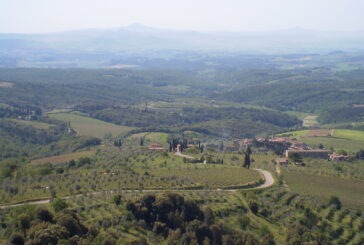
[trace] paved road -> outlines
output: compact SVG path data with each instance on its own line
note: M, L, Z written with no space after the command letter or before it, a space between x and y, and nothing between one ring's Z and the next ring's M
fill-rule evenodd
M146 189L142 190L138 189L122 190L125 191L137 191L146 192L167 191L199 191L203 190L218 191L225 191L234 192L242 189L223 189L217 188L219 189L179 189L181 190L175 189ZM274 183L274 179L272 175L269 171L261 169L253 169L260 172L264 178L265 181L261 185L251 188L245 190L255 190L267 188L273 185ZM0 209L11 208L24 205L35 205L46 204L50 202L52 200L48 199L43 199L45 200L41 200L25 202L13 204L5 205L0 205ZM178 156L185 157L191 159L195 158L194 157L183 154L179 152L174 153ZM100 194L107 191L100 191L98 192L94 192L86 193L84 194L91 195L95 195ZM73 195L64 197L63 199L68 199L72 197L75 197L85 195L83 194L76 194L78 195Z
M250 189L260 189L267 188L273 185L274 183L274 179L272 175L269 171L261 169L253 169L257 171L258 171L264 176L265 182L259 186L252 188Z

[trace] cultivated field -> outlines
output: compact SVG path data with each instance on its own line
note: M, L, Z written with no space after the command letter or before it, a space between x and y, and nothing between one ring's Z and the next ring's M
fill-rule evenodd
M301 194L306 194L314 196L318 198L324 199L328 199L332 196L338 196L342 202L349 207L364 210L364 197L363 193L364 187L364 182L356 180L350 180L330 177L326 177L307 175L302 173L286 172L285 171L284 176L290 189L294 192Z
M66 122L70 122L72 128L77 131L78 135L91 136L101 138L108 134L110 134L115 137L119 135L128 132L134 128L124 126L120 126L84 116L79 115L71 113L57 113L55 114L49 114L50 117L56 119Z
M332 130L326 129L321 129L317 130L310 130L306 132L306 136L311 137L320 137L331 136L332 132Z
M197 185L202 185L210 188L227 187L231 187L240 186L249 183L258 181L262 178L257 171L252 170L248 170L242 167L238 168L225 168L215 167L217 168L181 169L167 169L149 170L147 171L153 175L171 177L175 176L181 179L187 179L196 184Z
M35 121L18 120L16 119L8 119L15 122L21 124L28 126L31 126L38 129L47 129L52 126L54 125L46 123Z
M83 152L78 152L67 154L51 157L38 159L31 161L31 164L33 164L37 165L50 163L53 164L65 163L70 161L72 160L76 160L82 157L92 157L95 153L95 151L81 151Z
M360 149L364 149L364 132L358 130L336 129L331 130L325 129L318 130L305 130L288 132L280 135L290 135L297 138L301 141L307 144L312 146L317 147L322 144L327 148L333 148L337 150L342 149L350 151L359 151Z
M151 143L156 143L165 144L167 143L167 139L168 135L167 133L153 132L147 132L145 133L140 133L131 135L130 138L139 138L144 137L144 141L145 139L147 142L148 144L148 140Z
M333 136L339 138L349 139L357 141L364 141L364 131L354 130L339 129L335 129L333 132Z

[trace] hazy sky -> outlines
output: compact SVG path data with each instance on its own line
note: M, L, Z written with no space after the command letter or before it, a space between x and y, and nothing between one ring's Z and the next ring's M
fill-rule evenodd
M347 31L364 30L364 0L0 0L0 33L17 33L50 32L88 28L109 28L125 26L136 22L155 27L174 29L210 30L247 31L255 31L285 29L299 26L307 29L324 30L343 30Z

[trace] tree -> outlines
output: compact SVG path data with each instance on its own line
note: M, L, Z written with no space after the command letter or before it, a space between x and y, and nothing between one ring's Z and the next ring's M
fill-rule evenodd
M303 160L300 154L298 153L294 153L291 155L290 156L291 161L298 163L301 163Z
M53 220L53 215L52 213L48 211L48 209L41 207L40 207L36 209L35 214L35 218L41 221L50 222L54 221Z
M69 232L70 236L78 235L82 235L86 234L88 230L80 221L76 214L68 210L64 210L61 212L57 213L56 218L56 223L61 226L65 228L66 228L67 232Z
M339 198L335 196L331 196L329 200L329 204L328 202L329 205L334 205L337 210L340 210L342 206L341 202Z
M29 244L57 244L59 240L66 239L68 238L70 234L69 233L66 229L66 228L60 225L46 222L42 222L30 228L29 233L29 237L32 239L29 239Z
M91 163L91 159L88 157L83 157L79 158L77 162L77 166L80 167L84 165L89 164Z
M55 198L51 203L51 205L53 209L56 213L68 207L67 203L63 200L59 198Z
M362 148L360 151L356 153L356 158L359 159L364 159L364 151Z
M144 137L141 137L140 140L139 144L141 145L139 146L144 146Z
M68 166L70 168L72 168L76 166L76 164L75 159L74 161L73 159L69 161Z
M119 206L121 203L122 199L120 194L117 194L113 196L113 201L115 205Z
M251 162L250 155L247 151L246 153L245 151L244 162L243 166L246 168L250 168Z
M249 209L255 214L257 214L259 209L259 207L258 203L254 201L250 201L248 205L249 205Z
M246 153L250 155L252 154L252 151L250 146L248 146L246 150Z
M18 223L19 227L23 230L24 235L26 235L26 230L30 228L31 218L28 214L24 213L18 216Z
M9 241L11 245L23 245L25 242L24 238L21 234L17 233L13 233L11 236Z

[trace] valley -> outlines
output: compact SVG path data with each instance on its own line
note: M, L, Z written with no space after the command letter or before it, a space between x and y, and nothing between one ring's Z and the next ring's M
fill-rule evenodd
M219 239L219 234L234 244L241 239L250 239L251 244L317 244L360 244L364 242L363 194L364 182L364 137L360 104L364 104L361 90L363 73L361 69L339 69L331 63L333 59L344 62L351 53L318 55L304 61L308 68L297 68L287 55L249 56L256 61L247 67L247 56L222 57L218 56L201 58L206 65L211 59L221 62L212 69L199 66L187 69L171 63L168 69L125 67L121 69L90 69L0 68L0 81L5 81L0 88L0 238L4 242L17 233L28 239L35 240L35 229L61 231L56 240L76 238L78 242L109 241L113 244L175 244L184 239L196 239L198 245L209 239ZM73 230L60 221L63 215L83 229ZM53 221L40 220L42 212L52 216ZM25 218L31 222L25 227L19 225ZM318 62L323 65L314 69Z

